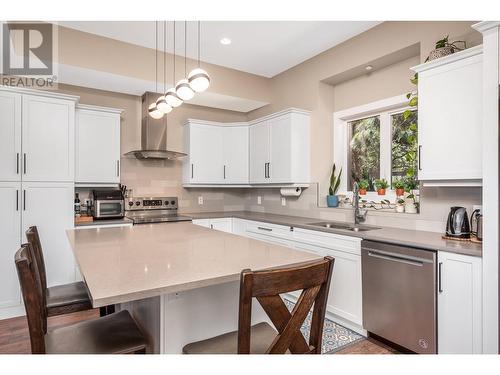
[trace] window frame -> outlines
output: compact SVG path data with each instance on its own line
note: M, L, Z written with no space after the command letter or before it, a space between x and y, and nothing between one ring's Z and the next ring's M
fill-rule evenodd
M401 113L408 109L415 110L415 108L409 106L405 94L396 96L335 112L333 115L333 158L338 170L341 166L344 174L349 172L349 136L351 132L349 123L353 121L375 116L379 116L380 122L380 178L384 178L391 183L392 169L392 127L391 116L397 114ZM386 195L380 196L375 192L368 192L364 199L376 202L385 199L394 200L396 196L394 189L387 189ZM353 193L348 188L348 178L343 178L340 185L339 194L349 195Z

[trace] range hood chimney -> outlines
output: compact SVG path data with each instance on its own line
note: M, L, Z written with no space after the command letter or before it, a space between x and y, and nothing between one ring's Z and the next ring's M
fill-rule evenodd
M167 150L167 116L164 116L160 119L153 119L148 113L149 104L156 100L161 95L153 92L147 92L142 95L141 131L141 149L128 152L124 155L132 155L139 159L176 159L187 155L183 153L175 151Z

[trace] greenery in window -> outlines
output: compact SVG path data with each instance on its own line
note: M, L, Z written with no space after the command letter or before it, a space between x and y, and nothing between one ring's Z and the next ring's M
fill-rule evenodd
M408 179L416 179L417 175L418 132L417 123L417 111L413 110L408 110L402 113L391 116L392 134L392 182L399 178Z
M355 181L365 180L369 182L368 190L374 191L374 180L380 177L380 120L378 116L366 118L350 122L351 130L350 151L350 185L351 189Z

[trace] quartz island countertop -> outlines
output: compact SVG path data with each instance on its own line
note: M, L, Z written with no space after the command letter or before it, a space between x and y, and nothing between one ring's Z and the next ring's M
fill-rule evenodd
M253 239L200 227L189 222L179 222L164 224L146 224L124 227L81 230L68 230L67 234L81 273L88 287L94 307L127 302L172 293L225 283L238 280L241 271L246 268L255 270L294 264L318 259L317 255L263 242Z
M255 212L245 211L228 211L224 212L185 213L194 219L215 218L236 218L257 221L318 231L340 234L370 240L390 243L418 248L426 250L443 251L480 257L482 256L482 244L476 243L443 239L441 233L417 230L403 229L376 225L379 229L362 232L356 232L339 229L314 226L309 224L325 221L329 221L323 219Z

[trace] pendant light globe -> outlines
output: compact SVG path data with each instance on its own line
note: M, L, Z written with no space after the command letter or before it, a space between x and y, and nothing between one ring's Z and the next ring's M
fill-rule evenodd
M176 86L175 90L178 97L184 101L185 101L189 100L193 98L195 94L194 90L192 89L187 79L183 78L183 79L179 80Z

